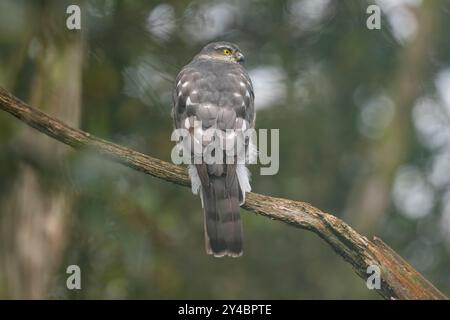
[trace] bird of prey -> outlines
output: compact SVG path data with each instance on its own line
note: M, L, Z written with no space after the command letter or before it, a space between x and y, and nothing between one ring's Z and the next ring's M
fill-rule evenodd
M190 138L200 144L200 148L204 151L211 145L212 139L206 137L205 132L211 128L226 133L225 137L236 137L232 132L240 130L244 132L255 127L254 93L251 80L246 70L242 64L244 57L237 45L227 42L215 42L207 45L181 70L176 79L173 94L173 115L175 128L189 129ZM236 257L241 256L243 251L243 234L239 211L239 207L245 202L245 193L251 190L249 181L250 175L244 163L254 161L257 152L252 139L247 137L244 144L244 149L246 162L232 161L227 161L226 152L221 153L218 157L225 160L221 163L201 162L197 161L189 165L189 174L191 181L193 194L200 194L204 215L205 240L206 252L217 257L227 256ZM184 152L190 152L193 160L195 156L194 151L184 149ZM196 127L193 123L202 123Z

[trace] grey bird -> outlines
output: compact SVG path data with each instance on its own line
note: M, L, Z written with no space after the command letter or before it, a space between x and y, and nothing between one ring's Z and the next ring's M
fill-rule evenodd
M175 128L182 128L189 129L192 140L195 134L203 134L209 127L226 132L233 130L239 130L246 131L255 127L254 93L251 79L242 64L244 57L237 45L227 42L215 42L207 45L197 54L189 64L182 68L176 79L173 94L173 116ZM250 191L250 176L245 164L237 161L233 163L196 163L188 165L193 194L200 194L204 211L205 244L207 253L219 257L226 256L237 257L243 254L243 233L239 210L241 205L245 202L245 193ZM245 150L247 162L254 161L256 154L256 148L251 138L245 141ZM212 140L200 139L201 148L207 149ZM201 126L193 130L195 121L201 121ZM183 149L183 152L190 152L193 160L195 156L192 150ZM225 151L222 159L226 158Z

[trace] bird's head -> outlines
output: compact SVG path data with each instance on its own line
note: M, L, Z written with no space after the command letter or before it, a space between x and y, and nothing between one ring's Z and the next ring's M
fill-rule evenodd
M232 43L228 42L214 42L207 45L202 49L198 55L198 57L208 59L218 60L239 63L243 62L245 56L241 52L238 46Z

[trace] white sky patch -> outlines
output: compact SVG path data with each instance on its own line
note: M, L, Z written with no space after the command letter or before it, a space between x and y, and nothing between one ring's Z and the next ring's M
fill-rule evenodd
M440 222L441 229L447 241L448 249L449 251L450 249L450 190L443 196L442 203L442 207L441 224Z
M174 31L176 26L175 15L175 10L171 5L167 4L160 4L153 9L149 14L147 18L146 27L149 32L155 37L160 40L165 40L169 39L171 35Z
M369 138L374 139L380 138L384 131L393 119L395 114L395 106L393 101L388 97L384 95L380 95L372 98L365 102L362 107L359 118L358 125L359 131L365 136Z
M308 30L317 26L317 25L327 13L327 9L331 1L329 0L293 0L295 1L290 1L287 7L288 9L288 16L289 22L294 29L301 31Z
M185 15L186 25L186 30L191 38L198 42L203 42L214 39L218 37L227 31L229 31L236 18L239 16L239 12L238 8L231 4L224 3L212 4L214 5L208 4L203 5L195 12L192 8L188 8Z
M416 18L411 8L414 7L418 8L422 5L422 0L376 0L376 2L387 15L387 18L392 29L392 31L395 37L400 43L404 43L409 41L413 39L417 32L418 27L418 23Z
M388 19L393 29L394 36L401 42L406 42L410 40L415 36L417 32L418 24L416 18L411 11L403 7L399 7L398 9L394 10L388 15Z
M450 119L450 68L447 68L440 72L437 76L435 80L435 84L438 92L441 99L444 103L446 107L447 113Z
M450 187L450 150L445 152L440 152L433 156L431 168L428 176L428 180L437 188L443 188L447 186Z
M400 6L407 6L418 7L422 4L423 0L376 0L376 3L381 6L383 10L387 10L388 11Z
M434 204L434 193L432 187L427 182L421 171L416 167L407 165L398 170L396 175L392 194L395 205L404 215L410 218L415 219L423 218L431 212Z
M281 68L270 66L264 66L253 69L249 71L250 77L252 80L255 96L255 108L260 109L266 108L274 104L279 104L285 99L286 95L285 75Z
M414 107L412 112L413 122L418 134L420 141L426 146L431 149L437 149L445 147L450 147L450 119L445 107L438 101L429 97L426 97L419 99Z

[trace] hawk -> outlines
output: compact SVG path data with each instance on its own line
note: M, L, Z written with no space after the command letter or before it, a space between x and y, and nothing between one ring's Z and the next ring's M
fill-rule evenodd
M254 128L255 121L254 94L251 79L242 64L244 57L237 45L227 42L215 42L207 45L181 70L176 79L173 94L173 108L172 112L175 128L189 130L189 139L199 144L202 151L207 150L214 140L205 136L205 132L212 128L221 131L228 140L236 137L234 132L240 130L244 132ZM243 233L239 210L240 206L245 202L245 193L250 191L250 174L244 163L254 161L257 152L252 139L247 137L244 144L245 160L242 164L237 161L225 161L214 163L202 161L192 162L189 166L189 174L191 181L193 194L200 194L204 215L205 242L206 252L217 257L227 256L236 257L241 256L243 251ZM195 152L182 146L183 152L188 152L193 160L196 156ZM218 156L224 160L229 160L225 151Z

